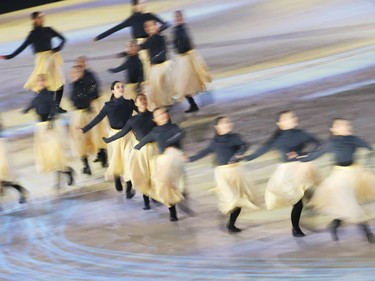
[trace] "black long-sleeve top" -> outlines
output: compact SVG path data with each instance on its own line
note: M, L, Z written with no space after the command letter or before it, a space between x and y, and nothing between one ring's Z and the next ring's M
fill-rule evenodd
M92 73L86 71L82 78L72 83L72 92L70 98L73 104L76 109L90 109L90 104L93 99L97 98L99 94L97 80L93 77Z
M183 130L176 125L170 121L166 124L161 126L157 126L152 129L150 133L145 136L134 148L139 150L148 143L156 141L158 145L159 150L160 154L164 152L166 148L170 147L174 147L182 150L182 146L181 142L185 134Z
M372 150L372 147L364 140L356 136L335 136L330 139L326 144L319 148L315 150L306 156L299 159L300 161L305 162L311 161L321 156L326 153L333 153L335 161L335 165L340 166L349 166L353 164L354 160L354 154L357 148L367 148L368 150Z
M137 109L136 108L133 100L128 100L123 97L115 98L105 103L103 107L99 113L90 123L85 126L82 130L85 133L95 126L107 116L109 121L109 123L112 129L122 129L132 115L133 111Z
M33 52L36 53L52 50L55 52L57 52L61 50L66 42L66 40L60 33L56 32L53 28L49 27L35 27L29 34L26 39L19 48L18 48L11 54L4 57L7 59L12 59L26 49L27 46L31 44L33 48ZM56 47L52 48L52 38L57 37L60 39L60 44Z
M95 40L100 40L118 31L127 27L132 27L132 35L134 39L139 38L147 38L148 36L144 28L144 23L150 20L154 20L160 23L161 25L159 29L161 31L167 29L170 25L166 22L162 20L155 15L151 13L147 13L135 12L134 14L119 24L102 33L95 37Z
M316 138L304 131L299 129L292 129L288 130L281 130L279 131L267 141L265 145L261 147L252 154L248 156L244 157L244 160L250 161L264 154L271 149L277 149L281 154L283 161L286 162L296 161L296 159L289 159L287 154L291 152L295 152L300 156L304 154L304 151L303 151L307 144L312 143L317 147L320 143Z
M167 50L165 37L159 34L154 34L145 41L144 43L140 44L140 48L143 49L148 49L150 53L150 60L151 64L159 64L165 62L167 59Z
M189 161L195 161L202 158L211 153L215 153L216 157L216 161L218 165L227 165L228 163L237 162L235 155L240 155L246 152L248 146L241 138L239 134L231 133L227 133L229 134L215 136L208 146L204 149L197 153L196 155L189 157Z
M140 112L136 115L131 117L126 124L121 130L121 131L108 138L105 138L105 142L108 143L116 140L124 136L130 132L131 131L133 131L138 141L141 141L156 125L153 120L153 116L152 112L148 111L144 111L146 112Z
M48 91L47 89L43 89L37 94L36 95L31 102L22 112L26 113L32 109L36 109L35 110L39 117L40 121L46 121L54 116L57 112L58 105L57 104L54 98L54 92Z
M88 69L85 69L84 72L84 78L83 78L86 82L87 84L92 85L90 88L92 99L95 99L99 97L100 95L100 84L95 73Z
M122 65L118 66L119 67L109 69L110 72L115 73L126 70L127 68L127 83L142 83L144 80L144 76L142 63L138 55L133 55L135 56L129 56Z
M185 24L179 24L181 25L177 25L174 29L174 39L173 41L174 45L175 50L176 48L177 53L182 54L187 52L193 49L193 45L189 37L186 26Z

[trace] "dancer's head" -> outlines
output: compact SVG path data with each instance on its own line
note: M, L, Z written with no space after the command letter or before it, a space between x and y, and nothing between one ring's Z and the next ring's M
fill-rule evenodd
M139 112L145 112L147 110L148 104L147 98L145 94L142 93L138 93L135 99L135 104L137 107Z
M78 57L77 57L75 61L75 65L82 67L83 69L87 68L87 57L85 56L80 56Z
M298 125L298 119L294 112L289 110L285 110L278 113L276 124L280 130L287 130L296 128Z
M146 32L149 36L151 36L158 33L159 29L159 28L156 21L154 20L149 20L144 23L144 28Z
M124 96L125 90L123 83L119 81L114 81L111 85L111 90L112 94L111 99L115 98L117 99Z
M144 6L146 1L144 0L132 0L132 4L133 12L141 12L141 14L144 10Z
M127 54L131 56L136 55L138 51L137 45L137 41L136 40L132 40L128 42L127 47Z
M37 75L37 88L38 86L39 90L41 90L47 87L47 74L41 74Z
M36 12L33 12L30 16L33 23L34 27L40 27L44 25L45 20L45 16L42 12L38 11L34 11Z
M176 25L179 25L184 23L184 18L182 10L177 10L179 11L175 11L175 21Z
M155 109L154 108L153 115L153 121L159 126L161 126L168 123L170 119L169 113L167 108L165 107L160 107Z
M346 119L342 118L334 118L330 126L330 132L335 136L348 136L352 135L352 126L350 121Z
M71 66L70 77L73 82L77 81L83 77L84 75L84 68L82 66L76 65Z
M218 116L214 121L214 126L216 135L224 135L230 133L233 129L233 124L229 118L225 116Z

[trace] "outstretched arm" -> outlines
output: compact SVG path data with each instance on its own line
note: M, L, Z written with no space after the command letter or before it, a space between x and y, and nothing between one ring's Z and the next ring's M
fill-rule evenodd
M88 131L96 125L101 121L107 116L107 113L104 106L102 109L96 117L88 124L84 127L82 128L82 132L85 133Z
M154 20L160 23L162 25L159 27L159 31L161 32L170 27L171 25L166 21L161 20L161 19L154 14L153 13L149 13L149 16L151 20Z
M129 64L127 60L124 63L117 67L108 69L108 71L112 73L116 73L126 70L128 68L128 64Z
M10 59L14 58L15 57L19 54L24 50L25 50L28 45L32 43L31 42L30 35L29 35L19 48L16 49L12 54L3 56L2 57L7 60Z
M213 152L213 148L212 141L208 146L197 153L195 155L188 157L189 162L193 162L202 158Z
M110 137L106 138L107 137L103 137L103 139L105 143L109 143L114 141L124 136L131 131L131 127L128 121L124 127L118 132Z
M120 30L130 26L130 22L129 18L119 24L100 34L94 38L94 41L97 41L103 39L116 32Z
M299 160L302 162L308 162L316 159L326 153L331 151L332 145L332 143L331 142L327 142L321 147L313 151L309 154L306 156L299 157Z
M156 141L156 138L153 132L151 132L145 136L134 148L135 149L140 150L142 147L148 143L155 141Z

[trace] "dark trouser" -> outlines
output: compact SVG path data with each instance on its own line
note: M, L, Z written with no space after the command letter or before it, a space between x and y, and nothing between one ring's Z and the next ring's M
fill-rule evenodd
M190 109L198 109L198 107L195 101L192 96L186 96L186 98L190 106Z
M301 215L302 210L303 208L303 204L302 199L299 201L293 206L291 214L291 222L294 229L299 229L299 223Z
M57 90L55 92L55 100L58 106L60 106L60 105L62 98L64 89L64 85L62 86Z
M150 199L149 196L143 195L144 205L145 207L149 207L150 203Z
M177 220L177 215L176 206L174 205L170 207L169 206L170 218L172 220Z
M234 209L230 214L228 225L228 228L233 228L235 225L235 223L241 211L241 208L237 207L239 208Z

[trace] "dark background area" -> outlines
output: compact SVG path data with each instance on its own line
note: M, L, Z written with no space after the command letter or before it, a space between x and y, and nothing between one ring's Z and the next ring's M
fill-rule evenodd
M2 14L14 11L20 10L45 4L53 3L54 2L59 2L63 0L0 0L0 14Z

